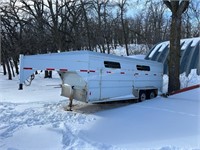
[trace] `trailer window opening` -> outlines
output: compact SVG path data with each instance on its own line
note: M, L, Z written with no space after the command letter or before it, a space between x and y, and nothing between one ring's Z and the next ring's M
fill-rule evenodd
M137 70L144 71L150 71L150 67L148 66L140 65L135 66L137 67Z
M104 61L104 66L107 68L111 68L120 69L121 67L120 63L118 62Z

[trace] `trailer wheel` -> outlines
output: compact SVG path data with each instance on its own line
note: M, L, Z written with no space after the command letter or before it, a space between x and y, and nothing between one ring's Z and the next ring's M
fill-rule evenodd
M149 95L149 99L152 99L156 97L155 92L154 91L150 91Z
M140 91L139 96L139 102L145 101L146 99L146 92L144 91Z

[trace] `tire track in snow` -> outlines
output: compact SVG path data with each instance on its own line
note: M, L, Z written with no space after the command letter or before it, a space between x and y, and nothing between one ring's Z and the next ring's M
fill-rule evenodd
M70 147L74 147L76 145L81 143L87 147L88 143L86 143L77 136L77 135L81 128L89 123L94 121L95 120L94 116L90 115L74 113L75 112L67 112L63 110L63 102L59 102L57 103L26 103L22 104L4 103L0 103L0 141L10 137L17 131L26 127L40 125L45 125L50 124L51 126L62 134L62 140L63 148L65 149Z
M97 142L91 141L84 137L85 136L81 134L75 130L70 127L69 126L68 124L63 123L59 125L62 129L63 135L62 141L63 145L63 149L69 150L80 149L81 146L81 149L85 149L100 150L104 149L109 150L121 150L123 149L114 146L103 143L99 143ZM69 129L71 128L71 130Z

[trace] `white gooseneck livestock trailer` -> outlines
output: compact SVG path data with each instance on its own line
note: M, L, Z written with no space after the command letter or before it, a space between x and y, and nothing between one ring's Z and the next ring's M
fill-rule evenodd
M62 81L61 89L62 87L61 95L70 98L71 100L74 99L85 102L92 103L121 100L137 98L142 101L148 98L152 98L157 96L158 92L162 90L162 80L163 65L160 63L148 60L142 60L119 56L88 51L75 51L71 52L67 52L46 54L33 55L25 56L20 54L20 89L21 89L26 79L28 79L35 71L40 70L45 70L58 71Z

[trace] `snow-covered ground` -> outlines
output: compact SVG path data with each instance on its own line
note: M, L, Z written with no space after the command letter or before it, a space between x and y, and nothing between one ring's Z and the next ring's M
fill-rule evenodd
M36 76L31 86L24 87L24 90L18 90L18 79L17 77L10 81L0 72L0 150L66 150L81 149L88 150L126 149L135 150L139 149L164 150L184 150L191 149L196 150L200 149L200 88L196 89L172 96L168 98L158 97L154 99L139 103L92 104L86 104L75 101L74 111L70 112L64 110L69 101L65 98L60 96L60 88L57 87L61 82L58 76L54 74L53 79L44 79L42 73ZM199 77L193 75L190 80L194 84L199 82ZM183 79L189 83L189 79L182 76Z

